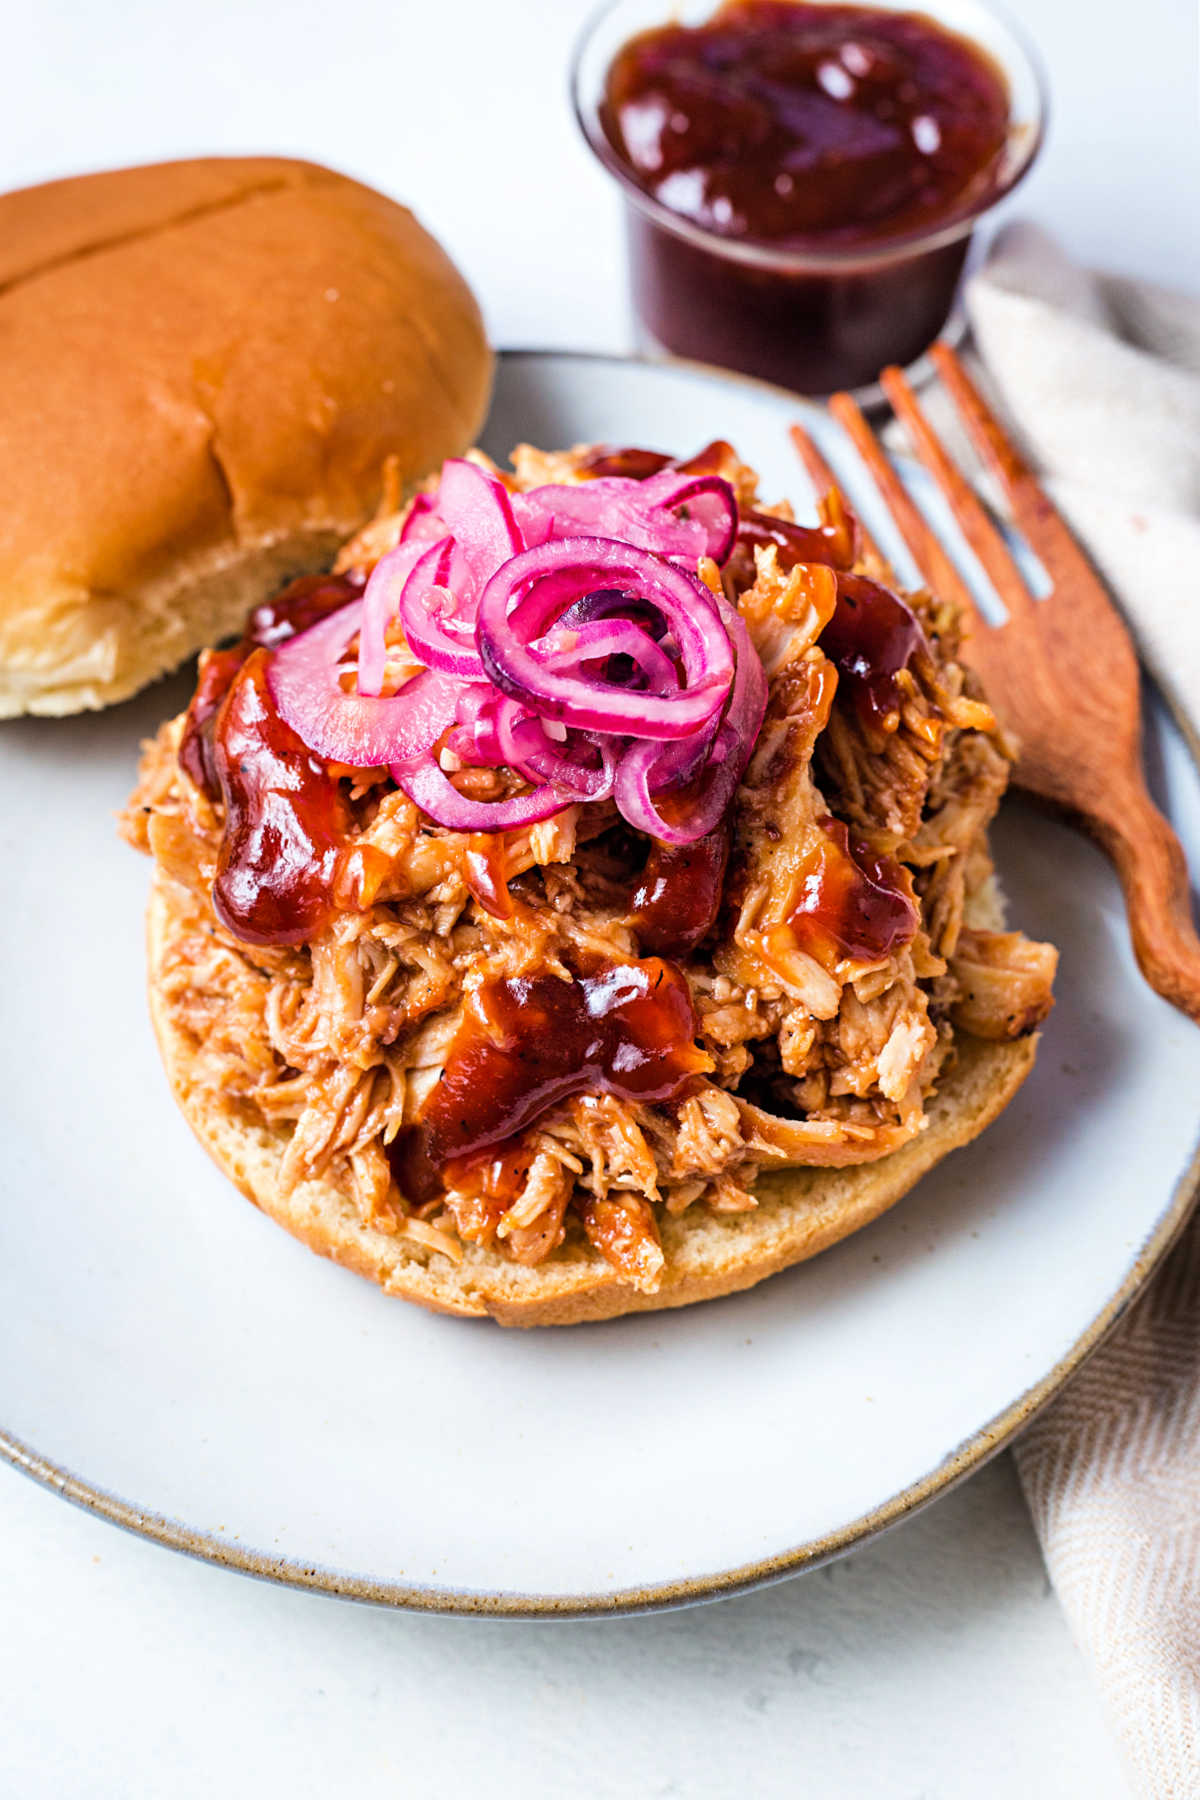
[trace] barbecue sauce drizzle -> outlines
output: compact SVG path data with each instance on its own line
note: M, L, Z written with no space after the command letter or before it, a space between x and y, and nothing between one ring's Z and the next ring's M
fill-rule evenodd
M879 963L914 938L919 915L909 879L896 859L873 851L865 839L851 832L845 824L827 815L817 821L821 835L811 846L802 866L799 895L787 923L797 945L830 971L844 958L864 963Z
M423 1203L449 1185L471 1184L471 1170L488 1153L507 1146L550 1108L579 1093L608 1093L633 1102L660 1103L679 1098L697 1076L711 1068L708 1056L695 1045L696 1020L687 979L671 962L652 958L620 963L601 963L566 980L551 972L488 981L472 995L438 1083L424 1103L418 1123L401 1133L389 1152L394 1176L408 1200Z
M303 577L251 614L244 637L233 648L204 654L199 684L187 714L178 757L183 770L212 801L224 801L225 821L213 890L213 907L224 925L241 940L258 945L301 943L319 932L336 913L338 877L347 869L351 814L336 778L277 713L266 676L273 648L354 599L362 591L361 575Z
M225 825L213 888L213 906L220 920L240 939L258 945L301 943L328 925L337 910L336 890L353 822L349 806L336 779L276 712L268 684L269 650L255 649L235 678L218 715L213 740L213 760L225 806Z
M691 843L678 845L654 841L631 903L631 919L642 949L658 955L683 956L695 951L713 929L720 909L731 838L731 820L727 814L713 830Z
M861 724L872 734L890 733L898 728L903 696L898 676L920 657L930 661L928 645L919 622L905 602L887 588L865 576L839 571L837 575L838 598L834 613L821 635L820 646L839 671L841 692L856 711Z

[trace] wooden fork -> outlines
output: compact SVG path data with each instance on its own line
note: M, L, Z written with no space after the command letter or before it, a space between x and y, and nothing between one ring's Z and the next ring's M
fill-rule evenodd
M1041 600L1032 597L999 531L935 435L900 369L890 368L881 377L883 389L1007 609L1007 622L994 626L982 616L962 578L907 492L858 405L846 393L833 396L829 409L858 449L931 591L957 601L966 622L964 654L980 675L993 709L1019 742L1014 781L1091 833L1112 860L1122 883L1136 957L1146 980L1168 1000L1200 1023L1200 942L1192 923L1188 871L1180 841L1147 793L1142 769L1139 667L1130 637L1089 561L948 345L937 345L932 359L982 459L1003 486L1016 524L1041 559L1053 586ZM816 484L835 481L812 441L796 426L792 437ZM867 551L885 567L874 544Z

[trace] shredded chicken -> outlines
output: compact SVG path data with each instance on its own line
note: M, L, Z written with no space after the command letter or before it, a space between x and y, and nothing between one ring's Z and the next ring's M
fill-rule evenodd
M197 1051L196 1077L218 1100L281 1133L284 1185L319 1176L340 1186L372 1227L403 1236L415 1253L460 1259L467 1243L536 1264L570 1240L590 1242L634 1288L653 1292L665 1269L659 1219L701 1204L720 1214L752 1209L759 1169L784 1162L833 1167L883 1156L922 1130L926 1105L959 1031L996 1040L1033 1030L1052 1005L1053 949L963 923L992 874L985 833L1004 789L1009 765L993 719L957 659L956 620L924 596L910 597L929 646L897 675L898 706L887 730L862 723L820 645L838 598L833 571L813 564L784 571L771 547L724 576L770 679L769 711L733 811L733 848L716 932L682 964L695 1012L702 1073L674 1103L636 1103L607 1092L578 1093L540 1116L511 1153L448 1175L445 1191L423 1201L400 1190L393 1153L440 1080L472 996L488 983L550 971L567 981L582 958L622 964L640 955L628 899L639 853L610 806L577 807L491 842L492 870L514 901L508 917L487 910L469 879L468 838L430 826L381 771L359 771L348 784L355 834L334 922L302 946L257 948L230 935L210 904L224 819L178 768L182 720L170 721L146 749L138 786L123 821L128 839L154 856L177 917L161 997ZM858 834L858 855L891 858L901 905L911 905L916 925L880 955L828 952L796 935L816 856L829 853L831 820ZM579 479L582 450L550 455L521 445L506 481L515 488ZM368 568L397 541L403 515L394 511L370 526L341 553L338 568ZM731 457L726 471L744 504L755 503L755 474Z
M1051 1006L1051 989L1057 958L1052 946L1031 941L1019 933L986 931L964 926L950 964L959 992L950 1012L954 1025L974 1036L990 1039L1012 1039L1025 1035L1043 1021Z

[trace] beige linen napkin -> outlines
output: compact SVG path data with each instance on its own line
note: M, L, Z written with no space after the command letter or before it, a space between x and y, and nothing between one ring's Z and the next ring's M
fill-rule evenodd
M1050 1572L1077 1641L1096 1672L1136 1793L1162 1800L1200 1797L1200 1218L1195 1218L1147 1293L1058 1400L1042 1414L1016 1446L1017 1465ZM1146 660L1196 742L1200 742L1200 300L1078 269L1042 233L1025 226L1010 228L967 291L972 330L994 394L1050 491L1117 595Z

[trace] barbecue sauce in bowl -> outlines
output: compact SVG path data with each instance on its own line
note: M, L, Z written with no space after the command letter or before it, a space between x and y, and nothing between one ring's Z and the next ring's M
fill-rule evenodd
M631 270L636 308L652 340L670 352L737 368L807 393L871 383L884 363L912 361L929 344L949 314L974 217L1009 188L1033 157L1036 124L1018 154L1009 84L986 50L923 14L822 0L727 0L704 24L670 22L634 35L613 55L594 103L579 95L580 116L593 147L626 189Z
M671 211L720 236L801 249L865 244L938 226L969 203L989 179L1005 142L1010 102L1002 75L982 50L921 14L804 0L728 0L704 26L669 24L631 40L611 66L602 121L636 182Z

